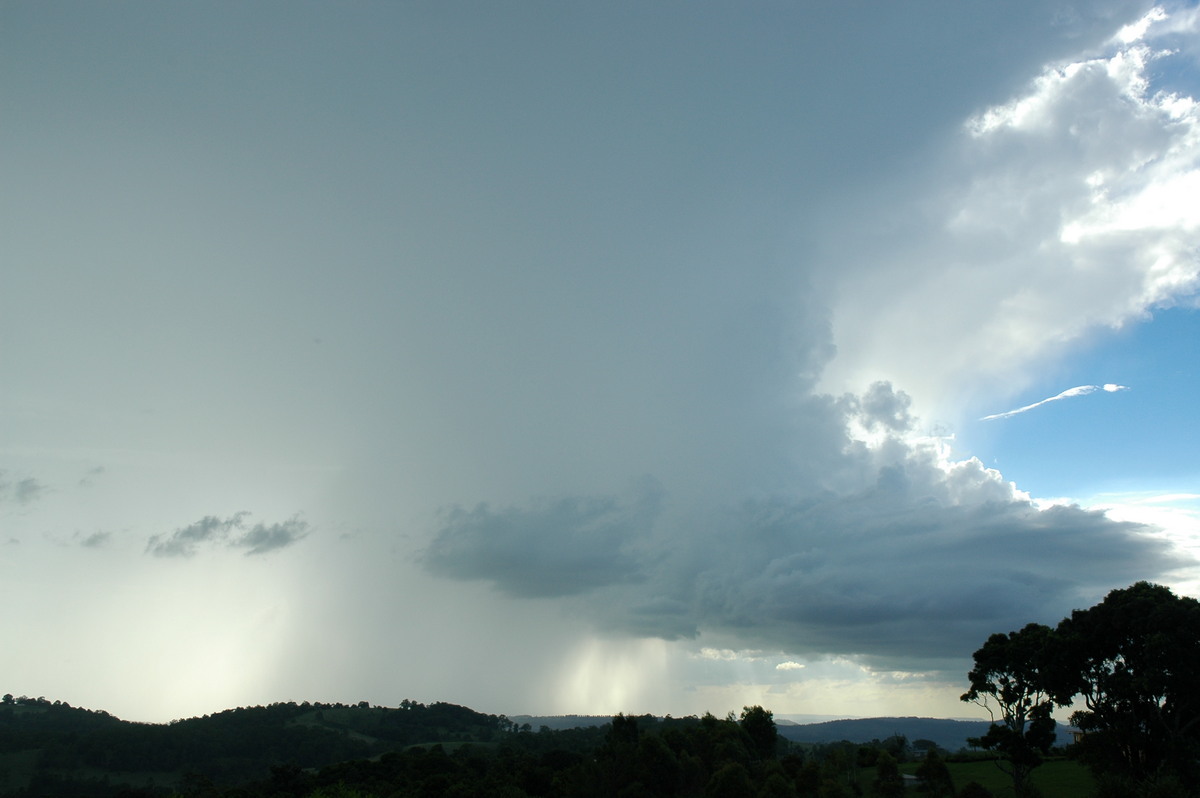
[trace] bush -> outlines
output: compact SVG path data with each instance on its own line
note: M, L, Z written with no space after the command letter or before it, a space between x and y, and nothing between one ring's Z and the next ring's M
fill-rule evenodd
M1188 798L1191 794L1179 780L1172 775L1159 773L1139 783L1127 776L1118 774L1105 774L1100 776L1097 781L1096 798Z

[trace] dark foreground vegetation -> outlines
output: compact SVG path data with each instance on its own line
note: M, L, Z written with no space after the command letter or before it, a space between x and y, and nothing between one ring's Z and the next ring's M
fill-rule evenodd
M397 708L360 705L289 703L237 709L168 724L139 724L57 702L6 696L0 706L0 796L144 796L344 798L429 796L521 798L525 796L734 796L816 798L913 795L970 796L1005 795L1001 772L977 751L952 755L929 740L910 741L900 734L867 742L793 743L779 735L771 713L759 707L746 707L740 716L669 718L618 716L605 724L566 729L534 728L451 704L404 702ZM1090 795L1086 772L1064 761L1045 768L1047 776L1056 775L1060 798L1085 798Z

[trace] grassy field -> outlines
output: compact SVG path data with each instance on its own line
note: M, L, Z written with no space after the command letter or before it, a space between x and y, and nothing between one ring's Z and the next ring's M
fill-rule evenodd
M1095 783L1089 771L1074 761L1060 759L1045 762L1033 772L1033 784L1048 798L1089 798L1094 794ZM974 780L986 788L997 798L1012 798L1011 778L992 761L947 762L956 790ZM901 767L903 772L913 773L917 766L911 763Z

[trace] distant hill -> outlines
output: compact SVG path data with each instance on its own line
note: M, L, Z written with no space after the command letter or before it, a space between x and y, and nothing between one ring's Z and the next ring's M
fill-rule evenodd
M817 723L794 725L777 724L778 734L792 741L806 743L826 743L844 740L857 743L881 740L897 735L904 735L910 743L916 740L931 740L940 747L953 752L968 747L967 738L984 736L990 724L986 721L971 721L910 717L881 717L875 718L835 720ZM1058 725L1058 745L1068 745L1072 740L1066 727Z
M776 717L777 732L788 740L803 743L826 743L844 741L864 743L903 734L911 743L917 740L931 740L940 747L952 752L968 747L967 738L984 736L989 726L989 722L913 717L885 717L850 719L835 719L812 722ZM535 732L544 727L555 731L568 729L597 727L612 721L611 716L564 715L557 716L516 715L509 719L518 726L526 724ZM1059 725L1058 730L1058 744L1064 746L1073 742L1066 726Z

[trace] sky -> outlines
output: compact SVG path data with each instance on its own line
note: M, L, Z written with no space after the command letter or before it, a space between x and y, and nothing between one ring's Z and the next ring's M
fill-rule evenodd
M494 714L724 713L758 703L780 715L979 717L983 710L959 701L973 652L991 633L1051 622L1143 578L1200 595L1200 471L1195 456L1200 339L1200 12L1192 2L763 2L43 3L9 0L0 5L0 593L0 689L158 722L276 701L447 701Z

